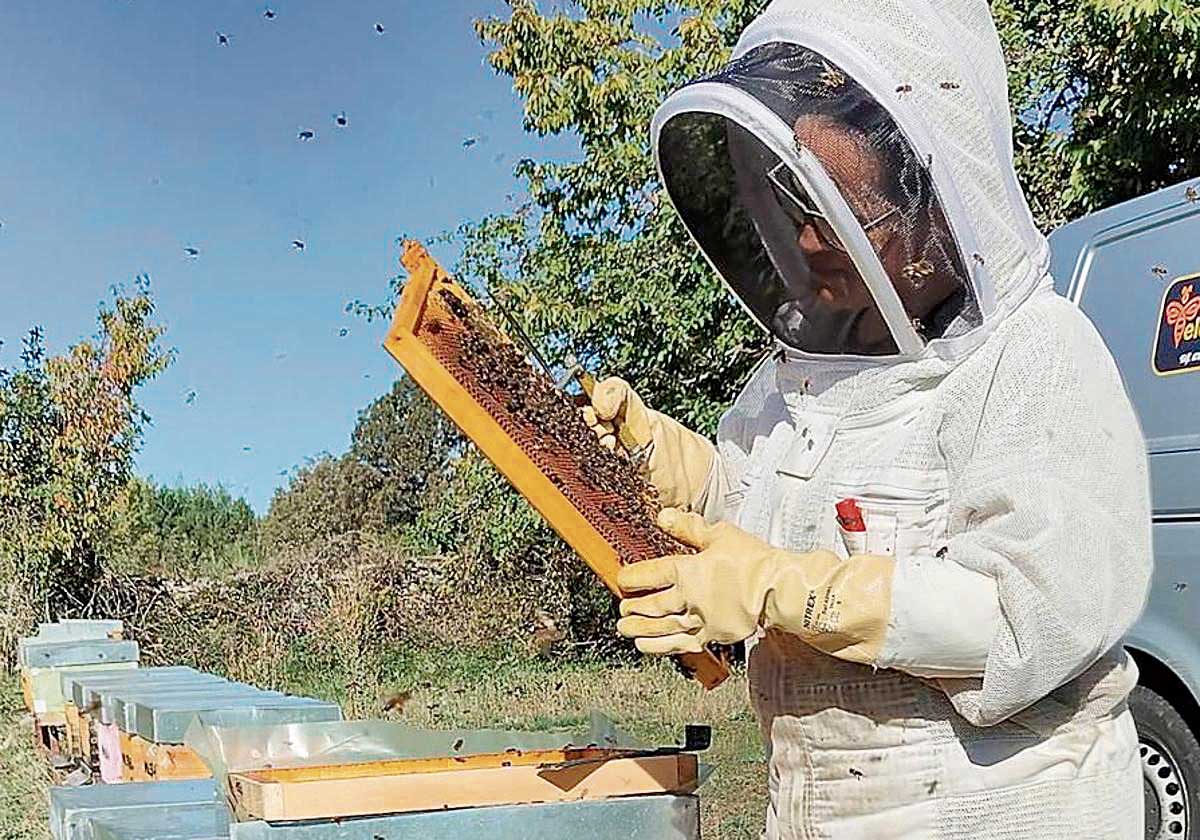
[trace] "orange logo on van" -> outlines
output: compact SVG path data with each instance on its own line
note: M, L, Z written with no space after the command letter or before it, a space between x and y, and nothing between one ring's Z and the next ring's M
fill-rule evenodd
M1163 298L1159 324L1155 342L1153 365L1156 372L1162 375L1200 370L1200 295L1196 292L1200 284L1200 274L1177 279L1166 291Z
M1192 333L1189 338L1195 337L1195 329L1200 326L1197 321L1200 316L1200 297L1193 297L1193 285L1189 284L1181 288L1179 301L1168 301L1165 311L1165 319L1167 324L1173 327L1173 342L1176 349L1187 333ZM1193 330L1188 330L1189 325Z

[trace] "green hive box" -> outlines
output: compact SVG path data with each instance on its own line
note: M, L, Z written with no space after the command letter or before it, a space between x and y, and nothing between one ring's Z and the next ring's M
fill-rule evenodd
M62 676L68 671L74 674L110 674L115 671L127 671L137 669L138 665L137 661L127 661L75 666L69 668L51 667L25 667L25 675L32 697L33 712L37 714L51 714L64 712L64 695L62 689Z
M235 823L230 826L231 840L380 840L474 840L648 840L700 840L699 801L695 796L658 795L589 801L465 809L302 823L269 823L262 821Z

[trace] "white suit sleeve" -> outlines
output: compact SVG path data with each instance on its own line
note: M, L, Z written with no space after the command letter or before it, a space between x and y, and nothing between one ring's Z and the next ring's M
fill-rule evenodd
M730 482L718 448L714 456L705 488L691 506L692 510L702 515L707 522L713 523L727 519L730 513L725 502L728 497L730 489Z
M882 668L894 668L917 676L931 678L979 677L984 673L989 650L1000 619L1000 609L996 579L968 568L944 557L930 556L912 556L898 561L892 583L892 603L885 643L876 664Z
M979 407L946 417L940 441L950 470L949 529L946 558L996 580L1000 614L981 679L944 681L942 686L961 715L974 725L992 725L1015 715L1080 674L1117 645L1139 615L1145 603L1151 570L1149 485L1144 440L1112 358L1094 328L1074 306L1058 298L1028 303L1006 325L1005 343L989 382L956 382L963 391L951 404Z
M763 420L762 406L768 395L774 393L774 365L768 356L756 369L736 402L721 418L717 432L716 451L704 491L692 505L692 510L703 515L708 522L735 521L744 488L740 483L756 434L763 431L757 427Z

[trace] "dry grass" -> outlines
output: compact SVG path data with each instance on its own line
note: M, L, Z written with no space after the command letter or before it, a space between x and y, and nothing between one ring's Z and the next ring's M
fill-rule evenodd
M748 706L744 675L738 674L714 692L706 692L661 663L620 666L598 662L530 660L525 658L475 654L402 653L393 651L369 679L357 668L342 671L311 660L302 652L293 652L277 685L298 692L334 699L363 716L386 717L435 728L489 727L534 730L586 727L590 711L604 712L629 734L655 746L679 742L687 722L713 725L714 745L703 757L716 771L701 791L705 840L750 840L760 836L765 801L765 770L757 727ZM0 827L4 840L46 840L45 804L49 773L42 758L32 749L29 726L14 677L0 680ZM383 712L383 702L395 692L412 692L401 712Z
M0 836L7 840L49 840L46 806L47 789L50 784L51 774L48 765L34 747L32 720L22 704L17 677L0 672Z

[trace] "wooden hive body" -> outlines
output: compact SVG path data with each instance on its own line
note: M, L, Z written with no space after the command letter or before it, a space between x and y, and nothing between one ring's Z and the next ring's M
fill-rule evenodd
M617 572L621 565L673 553L692 552L653 525L653 510L631 508L628 501L633 491L611 454L601 447L579 419L577 428L566 430L575 440L574 446L536 429L530 416L557 416L549 400L567 400L547 378L531 369L523 355L487 317L466 291L459 287L419 244L408 242L402 261L409 273L384 346L413 379L581 557L612 592L619 595ZM679 665L708 689L720 684L729 674L725 660L712 652L678 656ZM528 393L507 390L504 372L520 367ZM579 440L590 445L581 462ZM607 482L622 486L623 492L606 487ZM478 340L481 329L488 341Z

